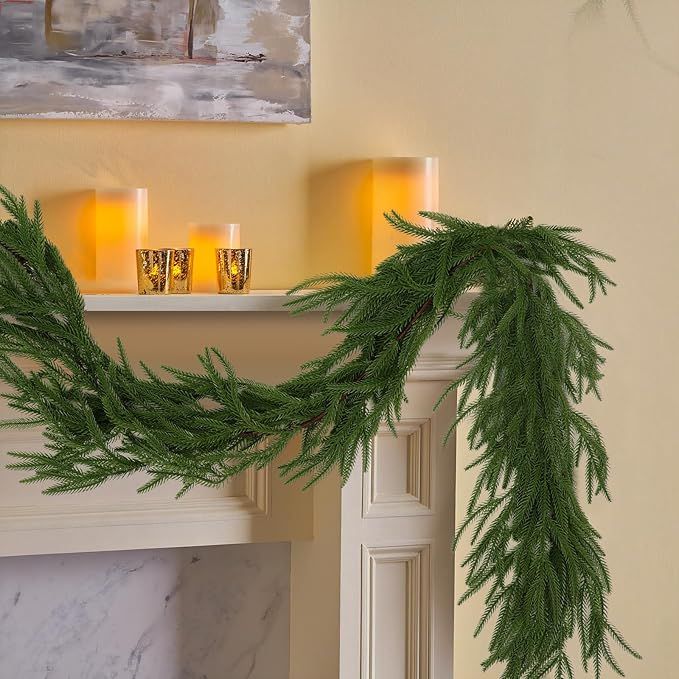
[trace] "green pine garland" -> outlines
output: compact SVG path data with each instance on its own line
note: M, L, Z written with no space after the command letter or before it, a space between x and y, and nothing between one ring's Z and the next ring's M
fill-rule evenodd
M606 665L622 675L611 649L614 643L638 657L608 620L606 605L611 583L598 536L578 503L574 470L583 459L589 497L607 493L608 458L597 426L574 408L588 391L597 394L606 344L558 302L559 292L577 307L582 305L564 275L583 276L589 283L590 301L612 283L595 262L613 258L576 240L573 228L537 225L529 218L490 228L440 214L423 213L442 227L433 232L407 222L394 213L386 217L397 230L420 239L381 264L375 274L366 278L337 274L305 282L321 288L289 302L295 312L342 310L329 329L345 337L328 355L308 363L296 377L276 387L238 378L226 358L215 348L200 355L203 371L198 374L167 368L168 380L142 364L140 375L132 369L120 344L119 357L111 358L96 345L85 322L82 298L56 247L45 239L39 204L30 215L24 200L0 188L9 219L0 223L0 377L12 390L4 398L24 417L3 423L5 427L43 427L46 444L44 452L15 452L13 468L30 473L25 482L48 482L46 493L82 492L115 478L143 471L149 476L141 491L178 478L184 493L197 484L215 486L248 468L272 464L297 433L302 435L300 454L280 468L286 480L305 478L311 484L335 467L346 481L359 456L365 469L370 463L372 441L382 421L394 427L400 416L407 376L424 343L453 311L454 303L471 287L480 289L465 316L459 339L471 351L464 376L447 388L459 392L459 417L472 417L470 443L478 455L471 465L479 475L459 533L472 530L472 550L465 562L467 591L461 600L483 591L486 605L477 633L492 619L495 625L484 669L502 663L504 679L574 676L565 646L571 637L579 637L583 666L599 677ZM19 367L15 358L29 359L34 368Z

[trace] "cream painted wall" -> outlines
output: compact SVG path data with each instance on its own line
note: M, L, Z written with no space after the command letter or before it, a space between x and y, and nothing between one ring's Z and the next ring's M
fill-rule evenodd
M642 664L624 661L631 679L670 677L677 672L671 660L679 628L674 610L679 603L679 566L676 430L679 327L675 287L679 241L679 193L676 188L679 165L679 5L673 0L637 3L648 46L636 33L619 0L605 0L605 17L577 22L573 15L579 3L561 0L313 0L313 124L303 127L207 124L7 121L0 123L0 181L45 201L52 236L63 244L71 262L82 265L76 234L83 189L115 184L150 187L152 234L156 242L181 242L187 220L242 221L247 244L256 249L256 287L283 287L309 272L331 269L367 270L365 218L366 158L385 155L440 155L443 209L488 222L530 213L540 220L581 225L588 240L614 253L619 259L612 271L620 285L608 299L585 313L592 326L616 346L607 369L603 404L587 405L603 429L612 458L613 505L596 504L590 513L603 534L616 586L610 609L615 620L646 657ZM469 640L479 606L474 602L459 611L456 646L458 679L479 678L483 641ZM467 473L457 480L462 501L471 481ZM216 321L209 316L201 322L207 335ZM144 319L134 332L143 335Z

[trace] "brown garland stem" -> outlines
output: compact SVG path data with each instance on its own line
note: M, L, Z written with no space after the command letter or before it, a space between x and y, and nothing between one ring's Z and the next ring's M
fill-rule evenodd
M420 305L415 313L397 336L396 340L399 344L405 339L418 321L428 312L433 308L434 301L434 297L429 297ZM298 426L303 429L307 429L319 423L325 416L327 412L325 410L320 413L305 421ZM480 255L475 255L464 260L458 263L449 270L448 275L452 275L454 272L478 259ZM365 377L365 371L356 377L355 381L359 381ZM345 399L346 395L341 398Z
M419 319L427 313L433 306L433 298L430 297L424 302L420 306L403 329L398 335L396 339L400 344L407 336ZM327 412L325 410L302 423L300 427L304 429L308 429L323 420ZM356 377L354 381L359 381L365 377L365 371ZM342 400L346 399L346 395L342 395Z
M434 297L429 297L420 305L415 313L397 336L396 340L399 344L405 339L418 321L433 308L434 301ZM320 413L305 421L298 426L303 429L307 429L319 423L325 416L327 412L325 410ZM458 263L449 270L448 275L452 275L454 272L478 259L480 255L475 255L464 260ZM359 381L365 377L365 371L356 377L355 381ZM341 398L345 399L346 395Z

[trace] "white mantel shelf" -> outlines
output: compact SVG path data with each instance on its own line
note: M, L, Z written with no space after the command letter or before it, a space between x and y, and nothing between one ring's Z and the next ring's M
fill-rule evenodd
M173 295L103 294L83 294L86 312L221 312L225 311L240 312L287 312L291 311L285 305L290 299L285 290L253 290L248 295L206 294Z
M288 312L292 310L284 305L291 300L286 290L253 290L248 295L208 294L195 293L188 295L153 295L123 294L83 294L86 312ZM459 302L463 308L477 295L478 291L470 291L462 295ZM296 294L304 294L309 291L302 291Z

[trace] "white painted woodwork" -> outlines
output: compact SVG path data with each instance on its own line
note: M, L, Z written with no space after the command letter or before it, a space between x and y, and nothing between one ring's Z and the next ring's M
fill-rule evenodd
M443 440L454 415L454 397L448 398L434 413L434 405L454 374L443 361L431 374L437 375L437 381L409 381L402 420L396 425L396 438L386 426L380 430L374 443L373 465L366 473L357 468L342 492L340 619L340 679L451 679L453 667L453 559L450 546L454 525L455 453L452 440L444 446ZM432 369L433 360L424 364Z
M445 446L442 441L456 411L453 395L434 413L434 403L457 373L454 369L462 358L434 357L419 361L407 388L408 398L395 438L382 427L375 443L374 466L365 474L358 467L342 490L334 473L314 488L314 541L293 543L291 585L291 679L450 679L453 675L453 621L454 599L453 558L450 548L454 527L455 475L455 449L453 437Z
M432 653L430 619L433 610L430 592L431 579L430 544L412 544L402 543L394 547L368 547L363 544L362 557L361 618L361 677L367 679L391 678L396 679L429 678Z
M291 300L286 290L253 290L248 294L239 295L229 294L194 293L189 295L149 295L127 294L84 294L85 311L90 312L290 312L286 304ZM462 296L460 308L464 307L476 294L472 292ZM297 295L303 295L306 291L300 291ZM422 369L427 370L424 364Z
M455 449L452 441L443 446L443 437L454 416L454 398L447 399L435 413L433 404L456 374L455 368L464 357L457 352L457 321L451 320L430 340L409 377L402 419L396 426L396 438L383 426L374 443L374 465L365 474L357 467L343 490L335 474L330 474L310 491L302 492L300 485L283 485L275 469L249 472L217 489L196 488L178 502L174 497L175 488L162 486L142 497L133 492L142 479L134 477L109 483L92 492L72 496L43 496L40 486L18 484L19 474L3 468L10 450L40 450L44 443L39 432L5 431L0 435L0 555L100 551L265 541L292 541L290 679L448 679L452 676L453 612L453 563L449 545L454 529ZM240 373L249 377L275 382L295 373L300 363L327 350L329 339L319 335L320 316L294 318L281 314L224 317L223 325L205 336L198 316L195 322L180 314L125 317L124 332L110 314L92 315L93 331L105 348L112 350L112 333L123 335L133 360L148 358L151 347L155 365L170 363L186 368L195 368L195 354L205 343L225 343ZM173 341L149 345L147 338L169 334ZM262 354L258 349L273 337L278 341ZM0 405L0 417L11 416L5 405ZM193 305L201 296L182 297ZM220 300L246 299L220 295ZM131 309L111 306L108 311ZM295 455L294 445L285 454Z
M5 465L12 461L7 452L15 450L44 451L45 442L39 430L2 430L0 441L0 556L174 547L201 545L286 541L311 538L312 532L312 496L284 483L271 469L250 470L217 488L196 487L178 501L175 496L180 486L178 482L166 484L140 496L135 490L148 478L141 474L114 480L86 493L51 496L42 495L43 485L19 483L23 473L8 470ZM16 416L5 403L0 403L0 418ZM296 442L284 454L285 460L296 453Z
M188 295L149 295L127 294L84 294L85 310L89 312L212 312L236 311L251 312L290 311L285 305L291 300L286 290L253 290L248 294L239 295L231 294L222 294L196 293Z
M450 546L454 528L455 478L455 439L443 446L443 438L456 413L453 394L434 414L434 404L447 385L460 374L456 369L465 356L457 353L457 324L452 320L427 344L410 377L407 389L409 399L393 440L383 427L376 440L375 469L364 474L357 468L343 490L334 472L314 487L314 541L292 543L291 603L291 679L450 679L453 675L453 621L454 599L453 560ZM399 471L381 463L395 463ZM390 452L397 460L388 460Z
M275 469L248 473L217 488L196 488L177 502L174 496L179 487L168 484L141 496L135 492L145 479L142 475L113 481L89 492L75 495L47 496L42 494L43 484L20 484L21 473L6 469L7 453L14 450L43 450L45 443L39 430L0 430L0 556L118 550L238 543L307 540L312 537L313 492L302 492L301 484L285 485ZM188 319L184 314L135 315L126 317L122 328L117 316L97 313L92 319L93 331L104 347L113 352L115 334L122 334L132 361L148 360L155 369L166 363L185 369L200 369L195 357L205 344L225 344L241 373L253 378L277 382L295 373L301 363L327 350L328 340L322 337L320 315L297 319L284 314L224 315L212 320L211 326L224 325L206 336L200 317ZM0 401L0 418L17 416ZM284 454L291 457L297 450L293 444ZM268 347L273 336L280 341L275 347Z
M397 434L395 438L388 426L382 426L374 443L372 463L369 471L363 475L363 494L362 498L364 518L383 517L412 516L422 514L431 514L431 423L429 418L415 420L401 420L395 427Z
M286 541L311 538L312 529L312 496L282 482L269 468L259 471L249 471L219 488L195 488L178 501L173 497L179 487L169 484L144 495L138 495L135 490L144 480L141 476L113 481L87 493L63 496L44 496L39 486L19 484L20 474L4 469L0 470L0 556L173 547L199 545ZM42 442L38 439L17 441L17 431L0 441L0 465L8 462L6 452L11 449L40 449Z

